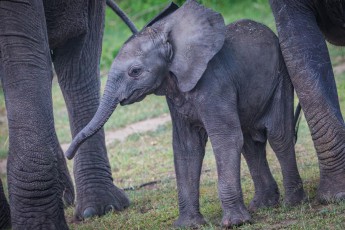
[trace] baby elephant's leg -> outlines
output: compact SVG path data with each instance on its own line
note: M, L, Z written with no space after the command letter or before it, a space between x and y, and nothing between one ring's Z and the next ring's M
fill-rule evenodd
M209 111L221 111L217 114L213 113L213 117L211 116L206 117L207 132L208 132L216 160L218 176L218 191L222 206L223 211L222 226L226 228L250 222L251 217L247 209L244 205L240 180L240 165L241 151L243 147L243 136L237 112L237 110L233 108L227 109L228 113L215 109L209 109Z
M255 193L254 197L249 205L249 211L254 212L259 208L277 206L279 203L279 190L277 185L270 171L266 157L266 142L264 143L253 140L249 134L244 134L244 143L243 154L245 158L251 174L254 183L255 189Z
M285 196L284 203L287 205L295 205L301 203L305 199L305 195L301 178L298 171L294 147L293 137L284 132L283 134L269 134L269 138L270 144L278 159L281 166L283 177L283 181L285 192Z
M207 224L200 212L199 205L199 189L201 169L204 156L207 137L205 130L194 126L188 121L179 115L172 104L168 103L170 108L173 126L173 145L175 169L177 183L179 206L179 217L174 223L174 227L196 227L199 225Z
M295 205L304 201L305 195L301 178L297 166L294 145L294 139L293 94L293 88L286 72L282 71L283 82L282 80L275 94L272 107L273 108L270 121L267 130L268 140L280 163L283 176L283 182L285 190L285 205Z

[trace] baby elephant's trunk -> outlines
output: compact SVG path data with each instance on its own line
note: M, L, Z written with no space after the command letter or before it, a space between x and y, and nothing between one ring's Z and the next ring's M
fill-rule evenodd
M102 128L113 112L117 106L118 102L118 98L116 94L117 90L114 89L113 84L108 80L104 94L102 98L99 106L94 116L90 122L76 135L68 149L65 154L68 159L72 159L75 155L80 145L84 142L89 138L95 134Z

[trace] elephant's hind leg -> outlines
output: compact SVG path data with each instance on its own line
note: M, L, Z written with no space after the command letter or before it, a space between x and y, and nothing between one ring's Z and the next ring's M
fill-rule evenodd
M295 205L300 203L304 201L305 197L305 193L304 193L302 181L299 174L297 167L296 158L294 149L293 136L290 141L285 140L280 138L279 134L275 133L270 135L270 144L278 159L281 166L283 177L283 182L285 190L285 196L284 203L287 205Z
M271 207L279 205L279 190L277 185L270 171L266 157L266 142L263 143L253 140L251 136L244 134L244 142L243 155L245 158L251 174L254 183L255 189L255 193L254 197L250 203L248 209L253 212L260 208L265 207Z
M283 176L283 181L285 192L285 197L284 202L288 205L295 205L304 201L305 195L301 178L298 171L295 153L293 111L293 89L286 71L281 71L283 80L280 83L279 87L274 95L271 113L271 118L268 123L267 134L269 142L278 159L279 163L280 163Z

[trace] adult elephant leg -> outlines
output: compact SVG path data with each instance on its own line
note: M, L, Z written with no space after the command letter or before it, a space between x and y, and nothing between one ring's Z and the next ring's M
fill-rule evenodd
M275 17L282 51L288 70L290 76L298 96L310 129L319 161L320 171L320 184L318 190L318 198L322 201L328 202L345 198L345 128L343 119L340 110L334 77L326 44L324 38L319 29L313 12L303 3L309 1L294 1L296 6L291 6L293 1L281 0L271 0L270 4Z
M89 0L84 4L88 4L86 15L88 18L88 26L85 34L70 40L62 46L54 49L54 63L60 84L68 109L72 134L73 137L85 127L94 115L99 105L100 90L99 66L104 20L104 13L105 1L93 0ZM122 210L129 206L129 201L124 192L116 187L113 183L109 161L105 144L104 131L102 129L82 145L79 150L74 161L74 174L76 186L77 199L77 203L75 215L78 219L81 219L97 215L100 216L111 210Z
M10 228L11 225L10 212L9 206L4 193L1 178L0 181L0 229L5 229Z
M57 164L57 155L59 147L54 128L54 122L52 110L51 87L52 75L50 55L43 6L41 0L19 1L0 1L0 47L4 70L3 85L8 119L9 131L8 181L9 197L13 229L68 229L64 216L62 198L62 186Z

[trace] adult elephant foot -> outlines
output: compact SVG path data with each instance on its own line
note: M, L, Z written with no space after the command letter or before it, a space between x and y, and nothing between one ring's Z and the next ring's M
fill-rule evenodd
M124 191L114 185L110 166L104 141L104 132L102 129L81 146L78 153L74 159L74 175L76 186L76 194L77 199L75 213L75 219L80 220L96 216L101 216L110 211L121 211L128 207L130 203L128 198Z
M310 118L312 125L311 131L318 156L320 171L320 181L317 193L318 200L322 203L330 203L345 200L345 126L342 117L328 116L327 118L333 125L331 126L325 122L325 119L319 119L317 122ZM317 125L321 123L320 127Z
M173 223L174 227L179 228L195 228L199 226L204 225L207 223L201 213L197 213L193 215L189 214L183 215L185 214L180 214L178 219Z
M256 191L253 199L250 203L248 209L250 212L254 212L261 208L270 207L274 207L278 206L280 202L279 201L280 195L279 190L276 184L272 186L271 186L265 190L261 191Z
M341 173L336 175L328 174L321 174L320 182L319 187L317 192L317 196L318 200L322 203L330 203L337 202L345 200L345 173Z
M77 194L77 203L75 211L75 217L77 220L81 220L97 216L102 216L109 212L114 211L121 211L129 206L130 202L127 196L124 191L118 188L112 184L107 186L100 184L96 185L98 186L91 187L85 190L82 195Z
M250 223L251 221L251 217L249 213L246 209L244 205L243 206L242 204L237 207L232 208L230 211L224 212L224 213L221 224L223 226L221 227L230 228L234 226L238 226L242 225L246 223Z

